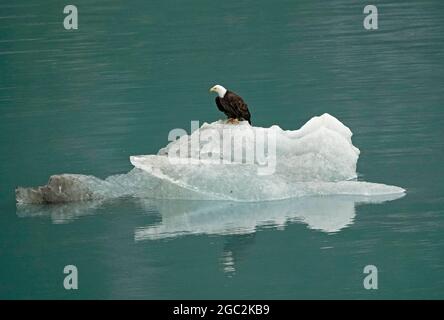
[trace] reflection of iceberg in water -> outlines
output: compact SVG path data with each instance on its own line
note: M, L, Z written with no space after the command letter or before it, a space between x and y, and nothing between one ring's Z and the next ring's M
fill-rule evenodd
M233 252L231 250L228 250L224 251L221 258L221 262L223 267L223 271L226 273L233 273L236 271L235 266L235 261L233 256Z
M276 201L249 203L214 201L159 201L141 200L143 205L150 207L154 206L160 213L163 221L155 225L135 229L135 240L154 240L194 234L221 235L234 235L251 234L262 228L283 228L290 222L301 222L307 224L310 229L326 232L336 232L353 223L355 215L355 208L357 204L376 203L392 200L402 197L402 195L393 195L389 196L365 197L361 196L309 197Z
M338 232L344 228L353 224L356 213L356 206L394 200L404 195L395 195L370 197L356 196L307 197L276 201L258 202L197 201L179 200L130 199L99 202L95 201L53 205L17 205L17 213L18 217L49 217L54 224L70 223L84 216L110 212L105 209L109 206L120 211L121 206L126 206L125 211L143 208L143 212L154 218L153 223L148 226L132 226L125 231L132 234L136 242L170 239L188 235L223 235L224 246L219 258L221 270L228 276L234 276L241 261L246 259L256 239L256 232L264 228L283 229L290 223L304 223L310 229L328 233Z
M126 174L110 176L104 180L91 176L69 174L52 176L47 185L35 188L17 188L16 197L18 203L59 203L111 199L121 197L132 197L166 199L250 201L278 200L308 196L333 195L374 196L405 193L402 188L389 185L350 180L356 178L356 166L360 151L351 143L352 132L338 120L327 114L310 119L300 130L283 130L277 126L267 128L251 127L245 122L235 125L230 125L220 121L204 125L190 135L185 135L162 148L157 155L133 156L131 161L135 168ZM239 154L249 154L248 150L254 146L257 138L264 135L276 138L273 148L267 138L267 151L266 162L272 170L272 174L264 175L258 173L263 163L252 157L253 162L243 162L244 158L240 159L231 158L232 153L221 147L226 142L241 138L241 142L233 145L233 152ZM189 151L183 155L180 151L178 157L174 156L181 149ZM202 139L202 137L217 137L217 139Z
M77 202L58 204L47 205L27 204L17 204L17 208L16 212L18 216L23 218L38 217L49 217L54 224L66 224L74 221L81 217L91 215L95 215L105 202L99 201L88 201L86 202Z
M137 199L95 201L49 205L31 205L21 204L17 205L17 216L22 217L50 217L54 224L69 223L84 216L106 212L102 207L107 206L135 205L143 208L143 211L151 215L155 213L160 215L161 221L151 226L136 228L135 233L135 240L152 240L177 237L184 235L202 234L213 235L244 235L251 234L262 228L284 228L289 222L303 222L311 229L326 232L336 232L353 223L356 205L365 204L376 204L401 198L404 194L395 195L375 196L370 197L362 196L343 196L307 197L275 201L255 202L240 202L218 201Z

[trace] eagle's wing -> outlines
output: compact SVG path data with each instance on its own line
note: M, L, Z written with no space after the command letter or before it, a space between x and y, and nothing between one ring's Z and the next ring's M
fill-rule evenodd
M227 117L231 118L235 118L237 117L237 113L234 107L229 101L224 98L216 97L215 102L216 100L216 104L219 110L223 112Z
M241 118L247 120L249 123L251 116L246 103L245 103L241 97L236 94L232 92L227 92L227 93L224 98L230 105L234 111L236 115L237 118Z

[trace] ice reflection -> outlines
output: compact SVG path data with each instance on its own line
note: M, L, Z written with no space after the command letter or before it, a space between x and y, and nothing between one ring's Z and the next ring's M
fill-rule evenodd
M53 224L64 224L69 223L83 216L93 215L97 214L104 203L104 201L86 201L84 202L77 202L61 204L52 204L48 205L40 204L17 204L17 208L16 212L17 216L24 218L29 217L50 217Z
M131 210L155 218L150 225L144 226L125 225L125 232L134 233L135 242L146 241L153 241L191 235L223 235L223 248L218 260L222 271L229 277L235 276L239 262L247 257L250 249L254 245L256 238L256 231L266 228L282 230L290 223L301 223L306 224L308 228L328 233L338 232L354 223L357 205L362 204L380 203L401 198L403 194L397 195L372 197L342 196L310 197L276 201L248 203L244 202L172 200L137 199L116 199L111 201L93 202L82 202L59 205L17 205L17 215L21 217L49 217L54 224L69 223L84 216L112 212L119 214L122 210L126 211Z
M136 228L134 236L136 241L162 239L194 234L221 235L234 235L251 234L262 228L284 229L287 224L293 222L305 223L311 229L329 233L337 232L353 223L356 205L370 203L380 203L400 198L404 194L396 195L374 196L370 197L354 196L305 197L278 201L256 202L203 201L177 200L131 199L136 207L149 214L157 213L161 217L160 221L150 225ZM119 205L122 200L115 199L107 201L94 201L55 205L17 205L17 216L22 217L34 217L43 216L50 217L54 224L69 223L83 216L98 214L104 206L111 208ZM128 205L128 199L124 202Z
M163 239L195 234L220 235L236 235L254 233L259 228L275 228L282 229L290 222L299 222L307 224L308 228L328 233L337 232L353 223L355 215L355 208L357 204L368 203L379 203L396 199L404 195L361 197L353 196L310 197L276 201L248 203L242 202L210 201L192 201L140 200L142 205L147 208L155 207L161 215L161 222L141 228L135 228L135 241Z

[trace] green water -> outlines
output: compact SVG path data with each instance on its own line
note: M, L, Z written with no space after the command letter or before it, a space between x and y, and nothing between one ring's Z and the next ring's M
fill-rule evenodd
M234 298L295 299L306 298L437 298L444 299L444 128L444 4L441 0L373 1L379 8L379 30L369 31L362 28L364 1L173 1L123 1L75 0L79 13L79 30L67 32L63 27L63 4L59 1L19 0L0 4L0 298L56 298L69 299L92 298ZM131 170L129 155L154 153L166 144L168 132L173 128L190 128L190 120L211 121L221 118L207 89L217 82L240 93L249 104L253 122L257 127L277 124L286 129L297 129L313 116L329 112L353 130L353 143L362 150L357 169L362 180L396 185L408 189L404 198L377 204L354 199L319 199L320 209L313 208L313 200L302 199L272 204L232 204L172 202L126 199L97 204L17 210L13 190L18 185L31 186L45 184L49 176L56 173L84 173L102 177ZM68 291L63 288L63 268L72 263L79 269L79 289ZM378 267L378 290L365 290L363 268L370 264ZM228 221L234 225L252 222L248 233L217 231L220 221ZM142 232L170 223L173 232L153 238L141 237ZM282 223L253 223L257 212L266 221L268 215L283 219ZM322 221L339 222L338 229L322 228ZM176 224L183 220L192 222L182 234ZM299 212L287 221L283 212L295 209ZM311 214L321 214L317 222L310 222ZM197 218L190 217L190 212L201 212Z

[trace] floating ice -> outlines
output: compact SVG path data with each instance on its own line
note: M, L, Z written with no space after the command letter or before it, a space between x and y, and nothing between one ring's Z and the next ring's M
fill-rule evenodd
M212 199L242 201L278 200L304 196L321 195L379 195L404 193L403 189L398 187L365 182L349 181L357 177L356 166L360 151L351 142L352 132L337 119L328 114L309 120L301 129L295 131L283 130L277 126L266 128L251 127L246 121L234 126L220 121L209 124L205 123L197 132L182 137L160 150L159 155L131 156L131 163L136 167L160 179L170 192L161 194L160 198L175 198ZM276 140L271 149L270 139L265 139L265 148L268 152L265 163L273 170L271 174L260 174L259 168L264 169L264 164L257 161L247 163L233 159L236 148L241 148L240 154L248 152L247 146L254 146L258 137L271 137ZM233 140L237 137L245 137L245 144L236 143L228 156L222 146L225 142L215 141L214 137L223 137L224 141ZM189 150L177 156L178 150ZM274 152L274 157L270 157L270 150ZM191 161L173 161L178 159ZM170 157L173 151L174 157Z
M332 195L375 196L405 193L404 189L395 186L357 181L356 167L360 151L351 143L352 132L338 120L328 113L311 119L299 130L283 130L277 126L266 128L252 127L246 122L234 125L219 121L210 124L204 123L200 129L169 144L156 155L132 156L129 161L136 167L127 174L110 176L105 181L92 176L76 175L53 175L46 186L34 188L17 188L16 193L17 201L23 203L54 203L105 199L128 196L163 199L209 200L252 201L279 200L305 196ZM227 150L226 142L235 142Z
M160 180L138 169L135 168L126 174L113 175L103 180L93 176L76 174L64 174L51 176L47 185L30 188L18 187L16 190L16 199L18 203L27 204L67 203L72 202L103 200L122 197L135 196L148 196L159 185Z

